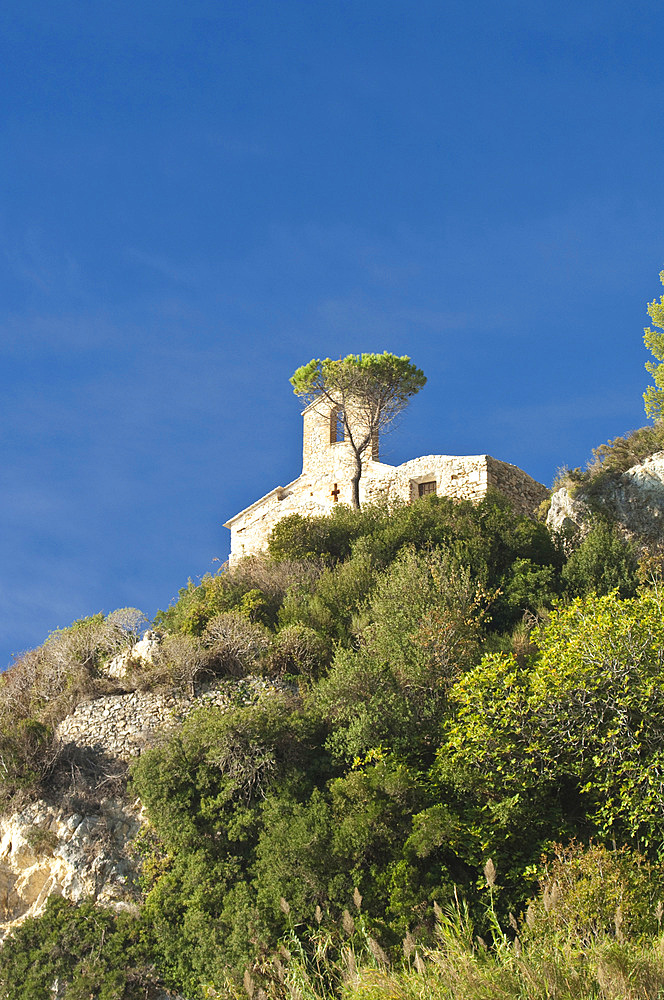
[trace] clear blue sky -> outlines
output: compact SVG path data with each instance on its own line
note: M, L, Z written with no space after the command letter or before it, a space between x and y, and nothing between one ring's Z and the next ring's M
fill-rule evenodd
M661 292L657 274L664 266L662 183L664 175L662 3L417 0L112 0L8 3L0 7L0 63L2 135L0 233L1 663L77 617L130 604L151 614L228 554L229 537L221 522L300 470L300 409L287 381L295 367L313 357L384 349L411 356L430 380L382 451L394 463L426 453L493 454L550 483L558 466L583 464L596 444L643 424L645 304Z

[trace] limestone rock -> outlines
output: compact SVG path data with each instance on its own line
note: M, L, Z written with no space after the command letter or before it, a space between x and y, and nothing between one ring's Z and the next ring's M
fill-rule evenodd
M49 896L56 893L74 901L90 896L103 904L121 908L132 907L133 867L125 851L128 841L138 833L140 818L138 810L116 799L107 799L100 803L98 812L93 815L69 814L42 801L32 803L20 812L0 819L0 940L19 921L42 912Z
M583 499L577 495L572 496L567 488L564 487L553 493L546 521L547 526L554 531L575 533L579 531L582 535L587 533L591 516L590 509Z
M121 678L125 676L130 662L138 660L148 663L153 663L160 646L160 637L155 631L148 629L140 640L129 648L111 659L106 668L106 672L110 677Z
M658 452L623 473L609 474L593 483L591 490L583 486L579 487L572 496L567 488L562 488L553 494L546 524L554 530L579 530L583 536L588 531L594 512L606 514L620 529L624 535L642 544L664 541L664 452Z

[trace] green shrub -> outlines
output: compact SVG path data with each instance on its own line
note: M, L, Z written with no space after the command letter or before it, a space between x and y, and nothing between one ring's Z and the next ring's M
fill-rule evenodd
M539 897L529 905L526 924L521 933L523 942L542 947L547 941L581 950L608 939L614 939L620 943L658 933L657 903L664 897L664 876L660 866L654 866L644 857L627 849L611 850L600 844L583 845L573 841L566 846L556 845L544 863Z
M128 914L118 914L89 902L75 904L52 895L42 916L25 920L3 943L0 964L0 995L11 1000L52 1000L56 992L66 1000L87 1000L90 996L100 1000L142 1000L155 992L159 984L154 972L150 952L149 938L144 924Z
M35 719L19 719L12 725L6 723L0 730L0 805L6 807L20 796L30 798L37 794L43 782L51 772L57 759L58 748L52 729Z
M650 456L664 449L664 421L658 421L653 425L648 425L602 444L592 450L593 458L589 460L585 468L569 469L565 467L559 470L554 481L553 490L566 486L573 495L580 487L585 491L597 481L609 475L616 475L626 471L635 465L643 463Z
M33 825L26 831L25 840L37 855L52 855L58 843L58 836L54 832L43 826Z
M510 836L513 846L533 853L548 839L590 834L636 845L656 856L662 848L658 821L662 804L660 777L664 771L664 621L659 594L646 591L635 598L622 601L616 593L579 599L555 610L531 635L540 652L521 665L511 655L491 654L458 681L450 695L456 710L438 755L442 778L452 780L455 770L469 800L486 803L495 823L490 841L503 851Z
M570 556L562 572L562 579L571 593L576 596L592 593L603 595L617 588L621 597L630 597L635 594L638 586L638 562L635 546L620 535L617 529L601 521L588 534Z
M292 590L287 594L279 614L280 627L298 624L304 625L323 636L328 641L338 641L346 645L350 639L350 628L354 616L368 596L377 578L377 569L370 555L361 550L344 562L339 563L323 571L310 592Z
M331 658L331 644L313 629L301 624L293 624L282 629L275 635L269 659L270 672L279 676L286 674L299 674L310 679L315 679L325 672Z

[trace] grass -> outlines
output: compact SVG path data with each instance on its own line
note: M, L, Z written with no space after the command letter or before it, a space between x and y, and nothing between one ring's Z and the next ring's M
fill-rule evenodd
M360 913L353 919L346 911L342 923L342 933L319 926L300 936L294 927L271 962L246 974L242 987L228 983L221 989L208 987L207 998L241 1000L349 1000L662 1000L664 996L664 938L657 936L629 942L608 934L588 945L575 947L571 935L532 933L525 922L518 932L503 933L491 909L492 941L488 944L477 936L466 908L462 904L444 913L437 908L436 943L434 947L420 948L409 934L403 942L403 959L391 961L369 932Z

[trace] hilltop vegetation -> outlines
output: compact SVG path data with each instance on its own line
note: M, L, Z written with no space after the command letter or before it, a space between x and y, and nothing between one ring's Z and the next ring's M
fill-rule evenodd
M253 994L278 997L430 994L434 997L655 996L664 986L664 960L658 943L664 893L662 823L664 754L664 620L660 580L610 524L598 522L582 542L551 536L543 524L516 515L504 499L494 494L477 506L431 495L410 506L339 508L328 518L287 517L275 529L267 552L186 587L155 623L164 636L159 659L113 682L102 665L135 634L132 615L95 616L64 630L18 661L0 682L0 786L7 809L31 796L66 795L71 770L54 740L53 727L82 697L102 691L174 685L191 691L205 676L259 674L282 679L283 692L226 710L201 708L139 758L129 776L131 796L139 795L150 821L134 850L141 859L135 910L120 916L55 900L42 918L26 921L3 947L0 995L42 1000L58 977L66 997L145 997L160 982L190 998ZM92 795L97 777L78 773ZM54 939L69 945L53 954Z

